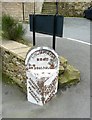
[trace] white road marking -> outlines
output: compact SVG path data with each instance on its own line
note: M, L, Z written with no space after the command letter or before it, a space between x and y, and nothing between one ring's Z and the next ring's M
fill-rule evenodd
M83 41L76 39L63 37L64 38L69 40L78 42L84 44L88 45L92 45L91 43Z
M64 38L68 40L77 42L91 46L92 44L88 42L83 41L76 39L64 37L57 37L56 35L56 38ZM36 36L38 37L42 37L44 36L43 35L45 36L43 37L52 37L54 36L49 35L44 35L45 34L37 33L36 32ZM31 38L33 34L31 31ZM28 35L27 34L27 36L28 36Z

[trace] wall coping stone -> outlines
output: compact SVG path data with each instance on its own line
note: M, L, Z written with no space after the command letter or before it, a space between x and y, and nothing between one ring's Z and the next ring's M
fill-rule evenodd
M21 43L19 43L15 41L7 40L2 40L4 41L0 42L0 46L2 49L2 47L7 50L16 55L17 55L17 57L21 58L23 61L25 59L27 52L32 48L28 46Z

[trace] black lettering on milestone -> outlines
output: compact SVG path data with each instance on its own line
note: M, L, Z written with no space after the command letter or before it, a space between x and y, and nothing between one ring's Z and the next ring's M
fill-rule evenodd
M34 83L32 79L31 80L32 84L34 85L36 89L39 89L39 87Z
M35 94L31 88L29 86L30 91L29 92L36 101L39 102L40 101L39 97Z
M30 81L28 81L30 85L37 93L38 94L42 95L41 94L41 90L38 88L37 88L36 84L34 85L31 79Z
M45 86L47 85L43 86L45 87L44 92L46 97L49 93L51 93L55 88L56 90L56 85L57 77L56 77L49 86Z
M53 90L50 94L48 98L47 99L46 101L45 99L45 103L49 102L51 100L55 93L55 90Z

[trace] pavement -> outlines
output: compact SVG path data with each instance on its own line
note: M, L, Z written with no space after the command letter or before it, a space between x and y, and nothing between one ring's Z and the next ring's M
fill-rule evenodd
M68 59L69 63L75 67L80 70L81 74L81 79L80 83L76 86L73 86L65 91L58 90L58 92L54 98L48 103L42 107L31 103L27 101L26 96L24 93L22 93L18 87L19 86L8 85L4 83L2 85L2 117L5 118L90 118L90 45L87 43L90 43L90 24L92 24L90 21L82 18L66 18L64 22L64 38L61 38L57 37L56 44L56 52L60 55ZM47 46L51 47L52 39L52 37L51 36L39 34L37 32L36 37L36 42L38 46ZM29 27L28 25L24 25L27 30L26 38L30 40L31 42L32 38L32 33L29 32ZM72 38L71 40L65 37ZM74 40L77 39L78 41Z

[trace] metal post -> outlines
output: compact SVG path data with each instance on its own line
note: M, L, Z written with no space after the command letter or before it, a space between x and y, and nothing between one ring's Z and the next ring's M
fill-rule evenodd
M58 14L58 0L56 0L56 14Z
M24 2L22 2L22 6L23 14L23 21L25 21L24 9Z
M33 46L35 46L35 0L34 1L34 8L33 21Z
M33 46L35 46L35 15L33 15Z
M55 41L56 29L56 15L54 15L54 19L53 26L53 46L52 46L55 51Z
M55 47L56 41L55 43L56 39L56 27L57 19L56 15L58 14L58 0L56 0L56 13L54 17L53 28L53 48L55 51Z

